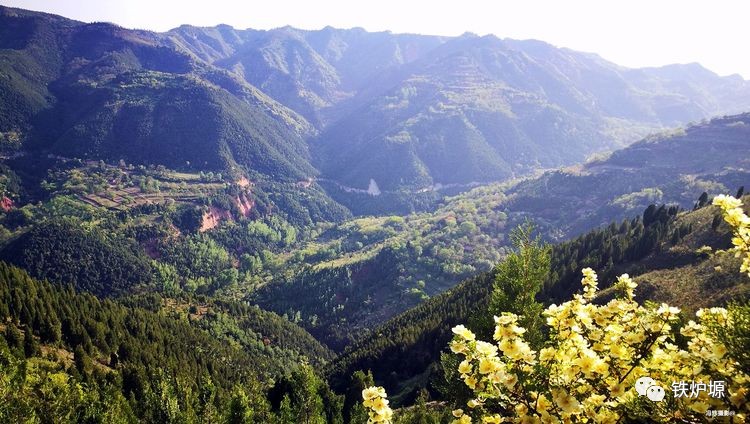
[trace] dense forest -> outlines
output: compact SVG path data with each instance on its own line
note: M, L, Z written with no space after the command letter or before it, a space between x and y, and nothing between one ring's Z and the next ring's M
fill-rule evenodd
M109 300L100 300L89 294L76 294L72 287L57 287L33 279L17 268L0 262L0 316L4 329L4 338L0 347L3 384L3 406L0 411L3 420L25 419L63 419L78 421L113 419L118 422L215 422L220 419L230 422L264 419L291 422L302 412L315 414L326 422L336 422L341 413L341 401L304 362L275 347L274 343L314 354L326 351L310 349L285 320L276 323L251 309L224 305L227 310L244 310L233 315L234 323L224 323L220 317L177 318L160 312L162 298L150 297L126 302L129 306ZM253 328L269 335L249 342ZM191 324L191 318L203 322L197 327ZM281 403L274 404L271 392ZM42 393L43 397L34 397L31 393Z

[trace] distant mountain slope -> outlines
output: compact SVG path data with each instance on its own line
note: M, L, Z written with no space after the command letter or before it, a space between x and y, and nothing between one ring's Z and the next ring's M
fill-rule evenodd
M0 132L19 132L28 129L30 119L42 109L49 106L50 100L47 84L54 80L63 61L63 55L61 49L66 34L81 23L50 15L37 14L15 9L0 8Z
M583 161L589 154L622 146L657 128L677 126L719 114L737 113L750 108L750 85L739 76L721 77L696 64L627 70L595 55L557 48L540 41L501 40L493 36L480 37L470 34L452 38L366 32L360 29L342 30L328 27L316 32L286 27L267 31L235 30L226 26L203 28L183 26L168 33L180 46L254 84L325 130L313 142L317 165L325 176L352 188L367 189L372 178L381 190L418 189L440 184L498 181L536 169L562 166Z
M270 30L238 30L225 25L209 28L182 26L165 33L131 30L104 23L85 24L56 16L4 7L0 9L0 140L47 150L58 155L217 170L241 172L297 182L318 175L353 189L366 189L373 180L384 194L430 189L437 185L498 181L537 170L580 162L592 153L619 147L652 130L750 108L750 84L738 77L720 77L696 64L628 70L593 55L557 48L539 41L520 41L468 34L455 38L331 28L312 31L287 27Z
M673 126L727 112L741 112L749 107L750 84L737 77L722 78L696 65L664 70L627 70L592 55L555 48L542 42L502 40L493 36L479 37L467 35L449 40L418 60L403 67L401 76L391 87L325 130L313 145L319 155L317 163L325 175L352 187L366 188L372 178L384 191L405 187L426 187L433 184L486 182L528 173L532 169L560 166L582 161L591 153L621 146L656 128Z
M241 169L251 174L295 181L315 175L304 139L313 130L304 118L283 106L243 80L194 58L163 35L144 31L128 30L106 23L84 24L54 16L2 7L0 13L3 27L17 29L0 33L0 72L7 77L2 78L0 104L0 130L20 132L28 147L47 150L60 155L148 164L152 163L184 168L223 170Z
M546 173L539 177L519 183L508 192L511 200L507 204L508 209L533 216L541 224L556 229L560 238L570 237L613 220L628 217L655 202L676 203L688 209L700 193L705 191L712 195L731 191L750 182L750 114L746 113L712 120L669 133L652 136L613 153L607 158L590 162L584 165Z
M442 42L441 37L388 33L369 33L361 29L344 30L327 27L316 32L286 27L270 30L238 30L224 25L211 28L203 28L184 25L166 33L175 43L200 58L216 66L230 71L261 89L282 103L301 114L317 126L323 126L343 113L342 104L349 107L349 99L358 94L372 91L372 80L378 80L382 75L418 58Z

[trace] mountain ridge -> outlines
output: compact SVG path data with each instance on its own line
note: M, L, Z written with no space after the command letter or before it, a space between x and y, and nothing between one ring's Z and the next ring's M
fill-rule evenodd
M417 190L437 184L486 183L529 174L538 169L576 164L595 153L621 147L652 131L716 115L750 109L750 83L735 77L725 79L695 64L641 69L625 68L588 53L580 53L536 40L517 40L471 34L450 37L332 28L303 30L287 26L270 30L236 29L226 25L199 27L184 25L162 33L126 29L110 23L84 23L46 14L3 7L0 12L5 27L16 31L0 33L0 74L0 130L6 139L31 139L27 146L45 149L62 156L159 164L175 168L207 169L292 182L320 176L350 187L366 189L373 179L382 191ZM343 194L339 201L352 204L354 197Z

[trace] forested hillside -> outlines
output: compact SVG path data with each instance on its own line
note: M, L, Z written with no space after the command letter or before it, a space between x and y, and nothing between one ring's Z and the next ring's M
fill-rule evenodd
M508 232L529 217L546 239L552 241L566 240L613 221L630 220L655 202L691 209L704 191L703 203L716 194L736 191L739 186L749 186L748 160L750 153L750 116L744 114L714 120L671 133L654 136L617 151L608 158L590 162L582 166L547 172L537 177L483 187L446 199L436 211L391 218L360 218L327 230L295 252L286 265L301 264L305 272L274 281L253 295L254 301L281 314L300 315L301 323L312 332L337 349L342 345L342 338L362 329L371 329L429 296L434 296L478 272L488 271L506 253ZM617 255L622 258L626 249L620 245Z
M685 208L693 206L696 196L706 191L711 197L721 192L731 192L748 182L747 166L750 155L750 115L742 114L713 120L663 134L652 135L623 149L617 150L606 158L590 161L584 165L547 173L540 177L526 181L514 187L509 194L514 198L508 207L525 211L560 231L561 236L568 237L615 219L621 219L637 213L651 203L676 203Z
M46 149L67 157L91 158L139 163L158 163L172 167L213 170L226 170L235 164L260 173L299 178L315 174L307 162L303 135L310 130L304 120L243 81L193 60L189 55L165 43L163 36L143 31L130 31L111 24L85 24L42 14L3 7L1 15L4 28L17 28L3 34L4 71L14 85L5 89L2 102L4 108L30 112L11 121L7 113L2 132L14 132L25 146ZM6 105L7 98L24 104ZM21 64L12 58L24 58ZM45 70L36 74L35 68Z
M332 423L341 414L339 401L315 375L299 361L291 349L304 346L304 338L289 337L288 322L268 320L264 314L245 310L252 327L266 332L266 336L248 329L244 337L257 335L256 346L249 350L242 339L199 329L184 316L159 313L161 298L145 298L129 307L109 300L102 301L89 294L76 294L71 288L58 287L31 279L20 269L0 263L0 320L5 335L0 341L0 375L3 406L0 410L0 418L9 422L19 419L53 417L72 421L99 420L108 417L119 422L162 422L176 420L187 422L230 420L233 413L252 419L289 421L289 416L309 407L300 403L294 391L306 390L303 386L281 386L275 389L278 396L287 396L286 410L279 412L280 404L271 405L268 394L275 383L297 378L296 383L312 385L314 398L305 401L321 403L315 412L325 417L324 405L332 415L325 420ZM199 322L212 321L206 327L225 328L226 324L211 318L198 316ZM208 312L204 306L200 315L216 314L212 305ZM286 344L281 348L273 346L269 340Z
M678 212L676 208L650 206L641 217L613 223L552 247L552 260L548 278L538 299L545 304L558 303L581 291L580 270L586 267L600 270L600 287L609 288L618 274L629 273L639 285L636 295L640 301L651 300L679 306L689 312L705 307L721 305L750 297L750 279L736 274L740 261L730 255L708 256L705 246L723 250L731 245L729 228L722 222L718 208L706 206L694 211ZM498 270L494 269L467 281L390 320L350 347L327 368L333 388L344 386L355 370L370 370L397 400L411 403L420 387L428 387L436 397L445 384L440 362L441 352L446 352L448 343L452 337L451 328L460 323L471 323L486 314Z

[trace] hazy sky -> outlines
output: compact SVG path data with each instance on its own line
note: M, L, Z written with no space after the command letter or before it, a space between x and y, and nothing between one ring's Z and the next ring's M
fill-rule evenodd
M266 29L287 25L308 29L318 29L328 25L341 28L360 27L370 30L445 35L457 35L469 31L482 35L491 33L500 37L522 39L533 38L578 50L598 53L608 60L629 67L656 66L671 63L697 62L722 75L738 73L750 80L750 55L747 50L750 37L750 0L512 0L489 0L433 1L383 0L368 1L346 0L294 1L287 0L243 1L215 0L207 1L111 0L0 0L5 5L49 12L84 21L110 21L126 27L163 31L186 23L202 26L212 26L223 22L238 28Z

